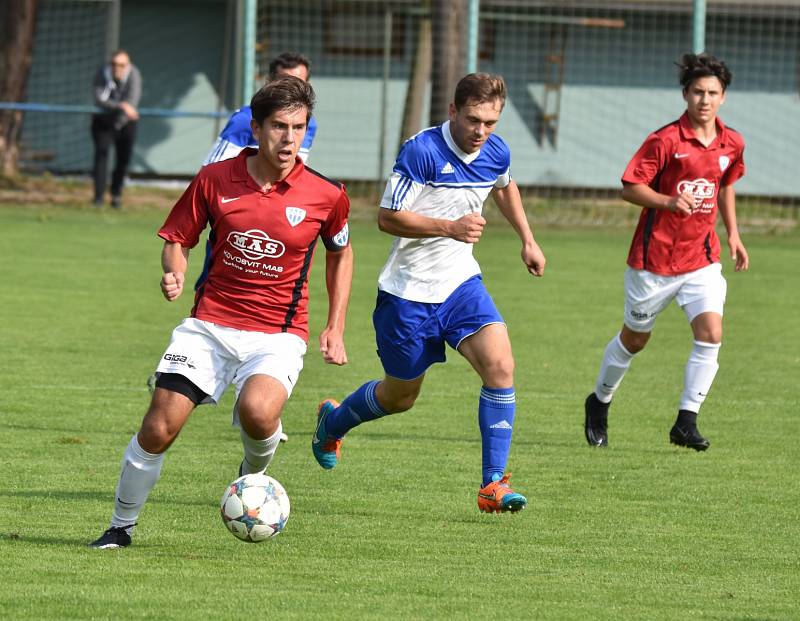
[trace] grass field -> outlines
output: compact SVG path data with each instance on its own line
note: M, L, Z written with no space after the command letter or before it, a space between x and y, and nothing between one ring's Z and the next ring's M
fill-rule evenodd
M171 330L189 310L190 297L166 304L158 290L160 241L154 235L165 214L153 208L125 212L5 205L0 206L0 340L3 352L0 407L0 617L11 619L360 619L719 619L776 620L800 618L800 483L798 479L798 381L800 374L798 235L746 235L752 271L735 275L725 259L729 290L720 373L699 420L713 447L701 454L670 446L668 442L691 340L682 312L673 307L660 317L648 349L637 358L612 407L609 450L590 450L582 439L582 403L593 384L602 351L621 321L622 275L631 229L537 230L537 236L550 261L545 279L532 281L518 260L518 244L508 228L492 222L476 250L489 288L509 324L517 365L517 420L510 464L515 485L532 503L521 515L480 515L474 503L481 469L476 413L479 380L456 353L430 371L419 402L411 412L358 428L347 437L340 466L324 473L309 454L316 404L324 395L340 399L365 380L381 375L370 320L377 274L390 242L363 218L352 226L357 265L347 338L350 364L342 369L323 366L314 343L325 311L320 255L312 276L312 338L303 375L283 417L291 441L282 446L269 472L287 487L293 511L284 534L259 546L240 543L223 529L216 504L242 459L238 435L230 426L230 394L219 407L200 407L167 456L163 473L145 508L131 549L102 552L85 546L107 526L121 456L148 403L145 381L166 345Z

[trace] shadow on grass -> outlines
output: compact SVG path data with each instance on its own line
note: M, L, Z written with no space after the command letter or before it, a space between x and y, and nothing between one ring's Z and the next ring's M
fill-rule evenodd
M45 490L20 490L12 491L4 490L0 491L0 497L15 498L59 500L67 502L84 501L96 501L107 502L110 506L113 502L113 489L102 491L67 491L61 490L57 491ZM171 497L156 498L150 497L147 501L147 506L163 504L197 507L217 507L216 503L207 499L189 500L184 500Z

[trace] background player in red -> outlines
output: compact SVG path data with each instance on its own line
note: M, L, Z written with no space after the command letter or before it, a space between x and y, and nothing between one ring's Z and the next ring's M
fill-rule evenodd
M91 546L98 548L124 547L131 544L131 533L146 498L159 477L163 456L197 405L218 402L228 384L234 384L237 395L233 422L239 426L244 452L239 474L264 472L279 444L281 411L300 373L307 340L307 281L316 243L320 237L326 248L326 279L329 301L328 321L318 340L326 363L341 365L347 362L343 333L352 277L352 258L347 221L349 202L343 186L304 166L298 154L315 101L312 87L296 77L283 77L264 86L251 100L253 133L258 137L259 149L245 148L237 157L203 167L171 211L159 234L163 239L161 290L168 301L177 300L184 288L189 249L196 245L204 228L210 223L211 256L207 278L196 291L192 314L173 331L171 342L158 366L156 388L139 432L133 436L124 454L111 525Z
M721 213L736 271L749 269L748 255L737 230L734 184L744 173L744 140L736 131L724 125L717 115L732 77L725 63L708 54L685 54L678 65L687 111L677 120L651 134L630 161L622 178L624 199L643 208L631 246L625 276L625 313L622 331L607 344L595 389L585 400L585 435L589 445L603 447L608 445L607 420L609 405L635 354L645 347L658 314L675 299L686 315L693 333L693 346L685 369L684 388L680 400L678 417L669 434L671 443L704 451L711 444L697 430L696 417L718 370L717 360L722 336L722 317L727 285L721 273L719 240L714 230L718 209Z

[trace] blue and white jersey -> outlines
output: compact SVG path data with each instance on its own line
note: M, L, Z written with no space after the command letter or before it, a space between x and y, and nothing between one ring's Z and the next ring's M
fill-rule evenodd
M244 106L233 113L226 124L203 163L203 165L228 159L236 156L246 147L258 148L258 143L253 135L250 123L252 118L250 106ZM299 157L306 163L316 133L317 125L313 115L309 121L304 140L298 152Z
M479 151L469 154L462 151L453 140L448 123L424 130L405 142L398 156L380 204L382 209L407 210L435 219L456 220L471 212L481 213L483 204L492 189L505 187L511 182L509 149L502 139L492 134ZM378 289L408 300L431 303L441 303L464 281L480 272L480 268L473 256L473 245L445 237L415 239L396 237L378 280Z

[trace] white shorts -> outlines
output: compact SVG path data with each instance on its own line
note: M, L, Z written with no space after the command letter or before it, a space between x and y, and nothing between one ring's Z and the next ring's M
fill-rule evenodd
M624 276L625 290L625 307L624 324L635 332L651 332L657 317L668 305L674 299L683 310L690 322L701 313L712 312L722 315L727 289L727 283L721 272L721 263L714 263L695 271L675 276L663 276L647 271L627 268Z
M307 347L305 341L297 335L286 333L269 334L226 327L193 318L187 318L173 331L170 342L156 369L156 373L177 373L187 378L209 396L202 403L217 403L228 386L234 384L237 398L246 380L252 375L261 374L273 377L285 387L289 397L303 367L303 360Z

